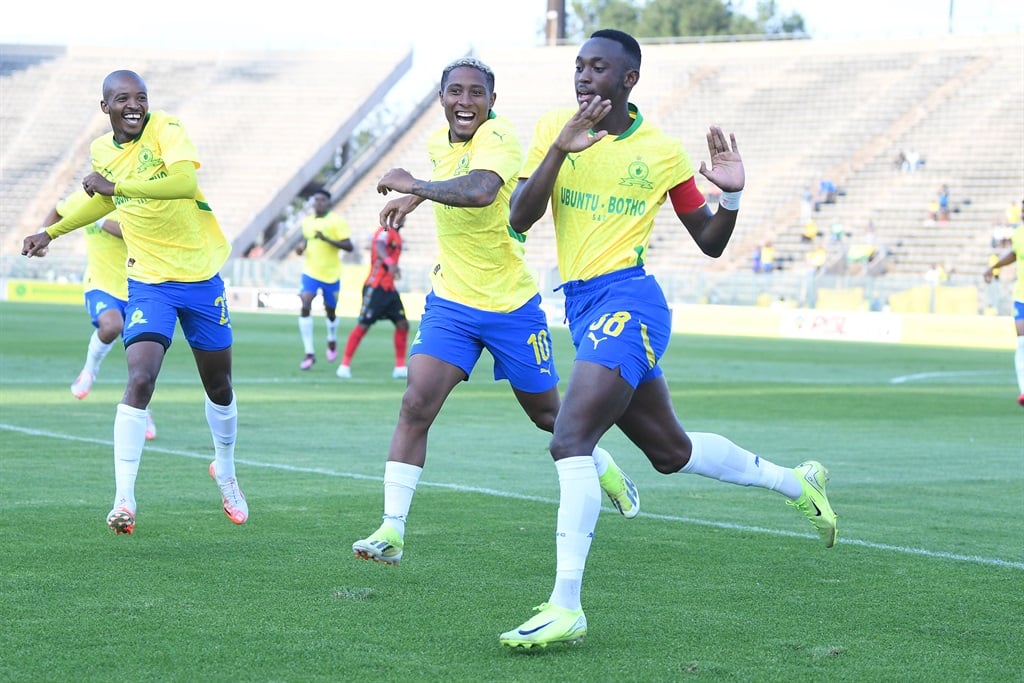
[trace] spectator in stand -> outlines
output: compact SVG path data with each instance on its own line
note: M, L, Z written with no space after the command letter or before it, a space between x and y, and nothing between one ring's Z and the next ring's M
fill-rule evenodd
M1005 225L1012 230L1011 231L1022 224L1022 209L1021 205L1011 201L1010 203L1004 212L1004 217Z
M802 284L800 298L800 305L805 306L814 307L816 302L815 299L815 280L817 275L824 272L824 268L828 258L828 253L821 241L817 241L814 248L806 253L805 258L805 276Z
M775 269L775 248L769 240L760 248L760 272L765 273L772 273Z
M813 220L813 210L814 212L813 196L809 187L805 187L802 192L801 197L800 211L801 213L801 223L805 224Z
M812 218L804 222L801 238L801 242L814 242L821 234L816 222Z
M842 242L845 232L845 227L841 220L837 217L831 225L831 238L833 242Z
M1024 226L1018 226L1014 232L1011 241L1011 247L982 273L986 282L992 282L998 275L998 269L1016 262L1016 281L1013 293L1013 314L1017 336L1017 340L1014 363L1019 392L1017 400L1018 405L1024 407Z
M923 158L918 152L911 150L905 153L900 153L903 158L902 163L902 170L906 173L912 173L917 171L925 163Z
M943 184L939 189L937 196L937 202L938 210L936 219L940 222L947 222L949 219L950 208L949 201L949 189L947 185Z
M938 286L946 284L950 278L945 267L942 264L934 263L932 265L925 274L925 281L932 286Z
M827 178L823 178L819 182L817 199L814 207L816 211L820 210L821 204L832 204L836 202L836 198L838 193L838 189L834 181Z

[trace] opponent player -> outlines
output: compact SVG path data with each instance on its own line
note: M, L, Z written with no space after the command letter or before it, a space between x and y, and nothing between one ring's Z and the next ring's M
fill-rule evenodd
M693 169L681 145L647 122L628 98L640 75L641 50L635 38L618 30L600 30L582 45L575 60L575 90L579 108L554 111L540 118L510 208L510 226L519 233L529 230L551 205L567 320L576 350L574 367L549 447L560 479L560 502L557 515L555 584L550 597L526 623L499 636L504 646L527 648L581 640L588 630L579 593L599 509L600 487L590 465L590 451L611 427L616 424L662 474L691 473L746 486L757 486L778 491L809 518L828 548L835 542L836 518L824 493L829 473L818 462L808 461L791 470L774 464L713 433L686 433L676 417L667 384L658 362L666 350L671 332L670 312L659 284L642 267L656 215L668 196L681 222L705 254L720 257L734 229L745 172L733 136L731 148L720 128L712 127L707 135L712 167L701 163L700 172L723 191L717 212L710 211L695 182Z
M83 278L85 306L95 328L89 340L85 365L71 386L71 393L78 399L84 399L89 393L102 364L124 327L124 315L128 294L126 274L127 251L119 224L114 220L115 212L85 227L86 268ZM88 201L89 197L83 190L77 190L61 201L52 209L44 221L43 228L49 227ZM151 412L147 409L146 440L156 438L156 428Z
M357 324L350 333L346 343L341 362L336 373L337 377L345 379L351 378L351 361L362 339L373 324L382 319L390 319L395 327L393 339L395 359L393 378L402 379L407 378L406 354L409 325L401 298L394 281L400 278L399 260L402 248L401 225L386 230L382 225L375 232L371 240L371 264L368 276L364 283L362 302Z
M331 195L326 189L318 189L313 195L313 213L302 220L303 239L296 249L296 254L305 255L299 296L301 301L299 328L305 354L299 369L309 370L315 362L311 305L317 293L321 292L326 316L327 360L332 363L337 357L337 332L339 321L335 315L340 289L341 265L339 259L339 251L353 251L349 226L340 216L330 210Z
M1024 225L1019 225L1011 235L1011 247L983 272L985 282L992 282L994 270L1016 262L1016 280L1013 291L1013 304L1014 318L1017 336L1017 345L1014 357L1014 362L1018 386L1020 393L1017 399L1018 405L1024 407ZM1022 201L1022 211L1024 211L1024 201Z
M220 488L223 511L234 524L243 524L248 518L248 506L235 477L234 451L237 432L237 407L231 377L232 332L224 284L218 272L231 249L197 182L198 155L181 121L164 111L150 111L146 84L136 72L121 70L110 73L102 83L101 110L109 116L112 132L93 140L90 150L94 170L83 179L83 188L92 198L84 205L45 230L24 239L22 254L30 257L46 250L51 240L104 217L116 208L128 254L128 304L125 310L127 324L123 332L129 379L114 421L115 503L105 522L117 534L133 534L136 524L135 483L145 440L146 412L166 353L178 322L191 348L205 393L205 412L216 455L208 470Z
M475 58L458 59L443 69L439 97L448 125L436 130L427 143L433 172L430 181L416 178L403 168L389 169L377 183L380 193L399 192L407 196L389 200L380 214L381 225L390 229L404 224L405 216L426 199L433 200L440 253L416 338L411 347L407 386L385 466L383 523L373 534L352 544L356 557L397 565L403 554L406 518L425 462L429 429L454 386L467 380L485 348L494 357L494 380L507 379L524 411L538 427L551 432L559 406L558 377L552 356L546 316L541 307L537 284L526 265L523 240L508 229L508 201L516 182L523 157L519 140L510 122L492 111L495 100L493 70ZM589 461L590 472L599 479L614 504L626 517L634 517L640 509L635 486L616 466L610 455L594 443Z

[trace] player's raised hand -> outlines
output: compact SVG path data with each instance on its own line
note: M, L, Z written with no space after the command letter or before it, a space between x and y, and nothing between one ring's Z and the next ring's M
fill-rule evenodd
M597 125L612 110L612 104L610 100L600 98L595 96L588 101L582 103L577 111L565 125L556 138L553 144L559 150L566 153L574 153L583 151L591 146L608 134L607 130L594 131L593 126Z
M45 256L48 251L48 246L51 241L51 237L44 231L25 237L23 241L22 255L29 257L36 256L40 257Z
M409 172L402 168L391 168L379 180L377 186L377 190L380 194L385 195L392 191L400 192L407 194L411 192L413 183L415 179Z
M407 195L405 196L396 198L389 200L379 214L380 225L387 230L396 228L400 228L404 225L405 217L415 209L420 203L415 196Z
M83 188L90 197L98 193L107 196L113 196L115 185L98 172L94 171L88 174L83 180Z
M699 172L724 192L736 192L742 190L745 184L745 172L734 134L729 134L729 141L731 145L727 143L725 135L721 128L717 126L711 126L707 134L707 138L711 164L710 170L702 160Z

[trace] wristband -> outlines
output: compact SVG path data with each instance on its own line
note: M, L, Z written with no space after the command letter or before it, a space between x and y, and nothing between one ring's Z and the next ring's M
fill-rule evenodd
M742 190L734 192L722 192L719 199L719 206L728 210L737 211L740 204L740 198L742 194Z

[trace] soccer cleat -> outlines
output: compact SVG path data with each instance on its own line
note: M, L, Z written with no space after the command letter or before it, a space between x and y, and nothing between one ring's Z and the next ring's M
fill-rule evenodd
M87 370L83 369L71 386L71 393L79 400L86 398L90 391L96 376Z
M392 377L395 379L406 379L408 376L408 370L407 366L394 367Z
M107 515L106 522L109 528L117 535L123 534L128 535L133 534L135 526L135 513L131 510L122 502L113 508Z
M339 366L336 372L336 377L343 379L350 379L352 376L350 367L345 365L339 365Z
M631 519L637 516L640 510L640 498L638 490L632 480L613 463L599 479L602 490L606 493L612 504L625 518Z
M800 510L809 520L819 533L827 548L834 547L837 531L837 516L834 512L826 496L825 489L829 479L829 472L822 464L816 461L807 461L794 468L794 472L800 481L803 491L800 497L794 501L787 501L788 504Z
M151 413L147 409L146 421L147 419L146 426L145 436L146 440L154 440L157 434L157 430L153 419Z
M571 610L548 603L544 603L535 608L538 613L514 630L501 634L499 639L501 644L511 648L529 649L535 647L544 648L553 643L575 644L581 642L587 633L587 625L586 618L582 610Z
M221 489L223 509L230 521L238 525L245 523L248 517L248 508L245 498L240 489L235 478L231 478L222 483L215 474L215 462L211 462L208 472Z
M337 359L337 342L332 340L327 342L326 358L328 362L332 362Z
M300 370L308 370L312 367L315 362L315 358L314 354L306 354L300 365Z
M352 548L354 555L358 558L397 566L402 557L404 544L402 537L392 528L386 524L382 524L375 532L368 537L354 542Z
M1021 393L1017 400L1018 405L1024 407L1024 393Z

